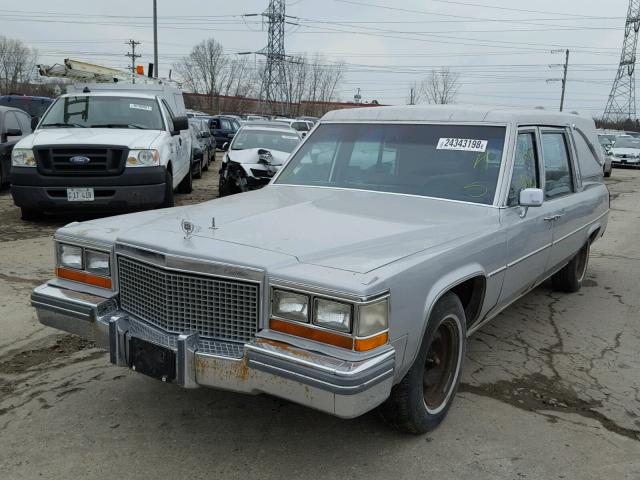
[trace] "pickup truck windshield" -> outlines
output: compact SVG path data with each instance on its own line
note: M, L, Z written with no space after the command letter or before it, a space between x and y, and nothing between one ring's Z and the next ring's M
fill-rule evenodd
M493 126L441 125L393 124L330 124L320 125L286 165L274 183L285 184L347 188L409 194L487 204L493 204L501 163L505 139L505 128Z
M71 96L58 99L44 117L40 126L42 128L69 127L105 128L127 128L157 130L163 130L163 122L157 101L152 99L129 97L103 96Z
M260 148L275 150L290 153L298 144L300 140L298 136L294 133L290 133L267 130L243 130L236 135L231 146L231 150L240 150Z

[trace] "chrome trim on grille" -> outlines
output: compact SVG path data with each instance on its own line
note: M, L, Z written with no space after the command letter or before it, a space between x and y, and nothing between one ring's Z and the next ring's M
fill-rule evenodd
M116 261L118 270L121 308L129 314L169 333L178 334L197 333L205 338L242 343L251 341L257 333L261 309L261 284L240 279L208 275L201 272L185 271L160 266L155 263L148 262L118 254ZM171 263L172 256L163 256L167 264Z

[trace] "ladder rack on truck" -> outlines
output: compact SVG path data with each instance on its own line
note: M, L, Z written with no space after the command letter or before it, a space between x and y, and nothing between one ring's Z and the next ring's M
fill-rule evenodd
M69 59L64 59L63 64L45 65L38 65L38 71L41 76L51 77L66 78L78 82L111 83L131 83L148 85L151 84L170 84L178 88L178 83L171 80L153 78L143 75L81 61Z

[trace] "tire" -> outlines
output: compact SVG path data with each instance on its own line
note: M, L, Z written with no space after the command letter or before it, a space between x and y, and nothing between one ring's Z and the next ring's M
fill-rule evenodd
M25 221L31 221L38 220L42 218L42 214L39 210L22 207L21 208L21 219Z
M192 166L190 166L187 173L183 179L178 186L178 192L184 194L188 194L192 193L193 189L193 177Z
M164 199L159 208L169 208L174 206L174 196L173 183L173 179L171 171L167 170L165 176L165 188Z
M427 327L420 349L412 367L398 385L393 388L390 397L380 408L380 413L385 421L402 432L416 434L424 434L436 428L445 417L453 401L459 382L461 369L466 349L466 319L463 307L457 295L448 292L436 303L428 320Z
M206 156L203 156L202 165L203 165L202 168L203 171L208 171L209 167L210 159L210 153L207 149Z
M609 171L604 173L604 177L607 178L611 177L611 173L612 173L610 169Z
M590 242L587 242L565 267L552 276L552 285L554 290L570 293L577 292L582 286L583 281L586 274L588 263L590 246Z
M197 179L201 179L202 177L203 166L204 158L200 158L202 159L197 160L197 165L193 173L193 178ZM192 164L192 169L193 167L193 162Z

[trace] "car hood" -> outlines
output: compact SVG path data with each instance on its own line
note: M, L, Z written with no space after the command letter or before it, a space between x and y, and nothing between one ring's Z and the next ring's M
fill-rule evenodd
M614 155L640 155L640 149L632 148L615 148L615 147L611 150Z
M289 153L267 148L254 148L256 149L233 150L228 151L227 154L228 159L235 162L245 164L258 164L258 150L266 150L271 152L272 158L271 164L275 166L282 165L289 157L290 153Z
M19 148L30 148L41 145L68 145L72 144L93 145L119 145L126 146L130 148L150 148L155 139L161 134L161 131L155 130L126 129L110 128L77 128L49 128L36 130L34 133L26 137L19 142Z
M499 228L498 210L487 206L410 196L363 191L285 186L269 186L257 191L222 198L192 206L132 214L69 225L58 231L59 235L83 236L102 242L119 242L154 250L270 269L277 264L305 263L362 274L421 251L478 237L481 232ZM186 239L181 225L184 219L195 227L190 237Z

